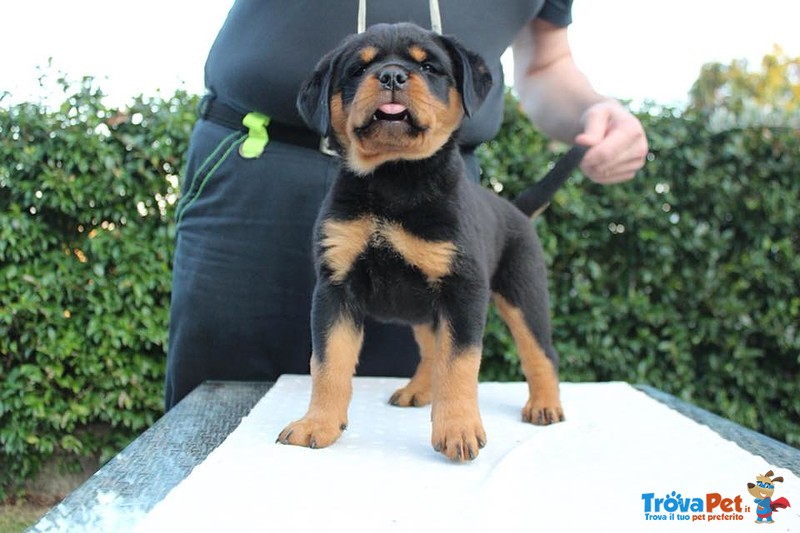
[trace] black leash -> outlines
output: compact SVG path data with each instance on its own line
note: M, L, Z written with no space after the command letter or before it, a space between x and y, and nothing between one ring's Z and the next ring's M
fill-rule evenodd
M587 146L575 145L556 162L555 166L540 180L522 192L513 202L523 213L532 218L537 216L548 207L552 197L560 186L568 179L570 175L578 166L588 148Z

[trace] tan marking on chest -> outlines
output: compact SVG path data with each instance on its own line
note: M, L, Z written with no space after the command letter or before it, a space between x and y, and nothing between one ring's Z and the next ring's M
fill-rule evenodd
M435 283L451 273L455 257L458 249L454 243L449 241L429 241L413 235L406 231L400 224L383 220L370 216L366 216L351 220L328 220L323 223L321 244L323 249L322 259L332 272L331 279L334 283L341 283L347 277L358 257L369 247L389 246L399 254L406 263L420 270L430 283Z
M404 230L400 224L394 223L385 223L380 226L380 233L390 245L394 249L400 254L407 263L419 269L427 278L428 282L433 283L437 282L452 272L453 263L458 250L454 242L446 241L429 241L413 235Z
M363 217L353 220L341 221L329 219L324 222L321 230L322 236L321 244L323 248L322 258L325 263L332 271L331 280L335 283L339 283L344 280L358 257L365 249L376 227L376 223L373 217Z

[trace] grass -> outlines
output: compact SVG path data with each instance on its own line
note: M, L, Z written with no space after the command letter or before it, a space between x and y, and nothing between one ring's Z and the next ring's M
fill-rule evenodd
M39 519L68 495L86 481L100 466L98 458L94 457L83 458L76 464L65 462L61 456L56 455L44 464L39 473L14 490L9 491L10 496L4 501L0 500L0 533L15 533L24 531L36 523Z
M38 502L17 502L8 504L0 504L0 533L16 533L24 531L38 521L52 506L43 504Z

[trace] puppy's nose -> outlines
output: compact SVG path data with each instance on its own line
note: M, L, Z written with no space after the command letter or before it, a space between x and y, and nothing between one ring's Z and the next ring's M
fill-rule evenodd
M382 86L384 88L389 90L402 89L408 80L408 75L402 68L394 66L383 68L377 75L378 79Z

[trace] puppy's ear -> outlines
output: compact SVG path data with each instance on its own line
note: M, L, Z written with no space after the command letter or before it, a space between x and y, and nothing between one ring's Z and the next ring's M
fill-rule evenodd
M468 117L473 115L481 105L490 91L493 82L491 74L484 60L477 54L468 50L451 36L442 36L441 38L454 66L454 72L457 86L461 94L464 111Z
M330 133L331 127L329 103L334 66L338 55L336 50L328 53L320 60L311 76L301 85L296 102L297 109L301 117L311 129L322 136L326 136Z

